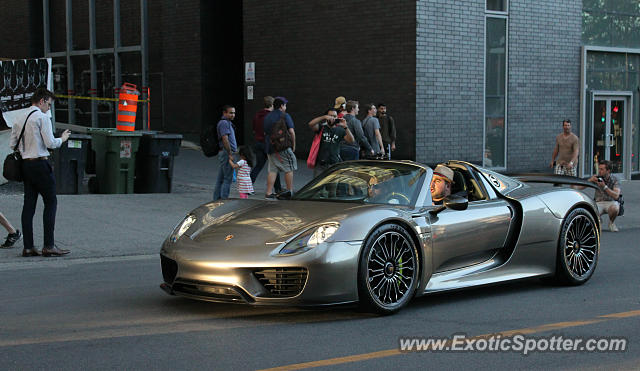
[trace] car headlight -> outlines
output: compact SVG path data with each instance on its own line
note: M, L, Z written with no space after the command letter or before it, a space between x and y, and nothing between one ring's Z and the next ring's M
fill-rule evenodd
M291 255L303 253L315 247L324 242L328 239L336 232L339 227L339 223L331 223L311 228L297 236L283 247L278 253L282 255Z
M177 241L189 228L196 220L196 218L194 215L188 214L182 222L177 225L176 226L170 237L171 242L177 242Z

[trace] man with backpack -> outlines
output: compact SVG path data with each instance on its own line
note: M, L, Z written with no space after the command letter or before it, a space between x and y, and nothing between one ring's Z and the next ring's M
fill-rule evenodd
M264 107L256 113L252 121L253 132L254 136L254 142L253 151L256 158L256 162L251 171L250 175L252 183L254 184L259 174L262 170L267 160L267 155L265 145L264 122L264 118L273 111L274 98L271 96L264 96ZM280 177L277 175L274 185L276 194L282 191L281 186Z
M217 130L218 145L220 150L218 154L219 165L219 169L213 195L213 200L224 199L228 199L233 176L233 169L228 160L233 160L233 153L237 151L237 145L234 126L231 121L235 118L235 107L226 104L222 109L222 116L217 125Z
M281 198L290 198L293 193L293 171L297 169L297 160L294 153L295 149L295 137L294 124L290 115L286 112L288 100L283 97L276 97L274 100L274 110L264 118L265 143L268 159L268 170L266 194L266 199L275 199L276 195L272 192L275 180L279 172L284 172L287 190L277 195Z

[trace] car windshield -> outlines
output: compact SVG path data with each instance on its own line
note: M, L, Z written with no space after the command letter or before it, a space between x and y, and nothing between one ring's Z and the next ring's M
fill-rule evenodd
M293 198L297 200L303 200L353 202L398 205L414 205L424 178L425 170L419 166L407 163L363 161L341 163L334 166L313 180L296 193Z

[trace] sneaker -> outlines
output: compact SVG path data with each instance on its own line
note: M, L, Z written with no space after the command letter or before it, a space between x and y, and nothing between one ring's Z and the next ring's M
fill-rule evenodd
M286 190L276 195L276 198L280 200L290 200L292 196L292 192L290 190Z
M609 225L609 230L612 232L618 232L619 230L615 224L616 223L610 222Z
M276 198L276 194L274 193L266 195L265 194L265 199L271 200L275 200Z
M16 229L16 232L7 236L5 241L0 247L3 248L11 248L18 241L19 241L22 236L20 231Z

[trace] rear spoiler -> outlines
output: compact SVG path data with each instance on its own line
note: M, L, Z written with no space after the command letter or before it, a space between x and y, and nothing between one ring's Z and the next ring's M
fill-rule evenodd
M510 174L509 176L520 181L527 183L544 183L553 184L554 186L565 185L572 185L584 187L588 187L596 189L600 189L597 185L587 180L571 176L551 174L529 173L522 173L520 174Z

